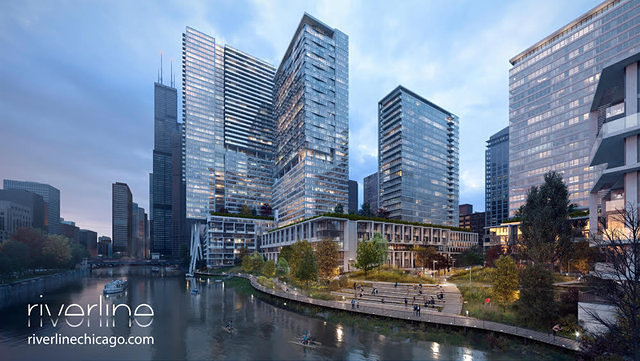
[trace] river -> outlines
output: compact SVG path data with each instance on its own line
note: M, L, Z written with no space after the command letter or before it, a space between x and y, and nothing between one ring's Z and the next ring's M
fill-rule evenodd
M292 360L376 360L381 359L404 360L492 360L539 359L541 355L521 353L515 349L493 350L477 341L483 337L476 334L475 341L451 343L430 341L424 337L403 337L378 333L375 329L357 327L308 316L301 312L289 310L287 306L274 304L248 292L240 292L238 282L204 279L189 283L180 273L162 269L160 273L153 273L147 268L95 270L92 275L73 286L34 299L31 304L31 316L27 317L29 305L17 306L0 310L0 359L5 360L209 360L281 359ZM141 337L151 336L154 344L140 345L44 345L42 336L61 337L79 336L85 342L115 342L116 337L134 342L146 342ZM105 284L115 278L127 278L129 285L125 292L117 296L104 297L102 291ZM293 342L307 329L322 345L316 348L305 348ZM135 308L143 304L138 310L141 315L153 310L153 317L129 317L126 304L134 315ZM231 320L237 332L229 334L222 326ZM569 357L550 350L547 356L552 359ZM119 304L115 317L104 316ZM189 290L195 287L201 292L193 296ZM104 311L101 318L99 310Z

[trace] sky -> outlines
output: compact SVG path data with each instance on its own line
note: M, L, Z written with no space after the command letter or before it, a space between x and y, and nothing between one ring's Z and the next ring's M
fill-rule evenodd
M399 83L460 117L460 204L471 203L476 211L484 211L484 155L487 138L508 125L508 60L601 2L593 0L464 1L460 0L386 1L272 1L268 0L172 1L48 1L2 0L0 6L0 179L30 180L51 184L61 191L61 216L83 228L97 231L99 235L111 235L111 184L117 181L129 184L135 202L148 210L149 174L152 168L153 129L153 83L157 80L161 51L164 59L164 83L169 83L171 59L178 90L180 86L181 35L186 26L197 28L222 42L278 66L304 11L349 35L350 179L358 180L362 203L362 178L377 170L377 103Z

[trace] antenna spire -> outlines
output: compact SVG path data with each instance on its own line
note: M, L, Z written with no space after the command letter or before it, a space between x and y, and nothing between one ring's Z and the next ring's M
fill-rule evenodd
M171 70L170 75L170 81L171 87L175 87L174 82L172 66L173 62L173 58L170 58L170 66Z
M160 61L161 59L160 66L160 83L163 84L163 64L162 51L160 51Z

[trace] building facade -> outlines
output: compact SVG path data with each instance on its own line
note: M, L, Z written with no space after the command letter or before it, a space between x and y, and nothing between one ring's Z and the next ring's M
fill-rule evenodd
M111 238L107 236L100 236L98 239L98 256L105 258L111 258L113 255L113 246Z
M349 180L348 187L348 213L351 214L357 214L358 212L358 204L359 206L358 197L358 182L354 180Z
M47 214L47 205L44 201L43 197L32 192L20 189L5 189L0 191L0 200L9 201L20 204L30 209L32 222L29 227L36 228L46 232L48 223Z
M97 257L98 250L97 249L97 242L98 240L97 233L93 231L84 229L79 229L79 236L80 244L86 247L88 251L91 258Z
M47 227L48 233L53 234L60 234L60 191L56 188L50 185L41 183L25 181L9 180L5 179L3 182L3 187L5 190L16 189L25 190L41 196L46 204L46 211L45 218L48 222Z
M371 239L375 233L381 233L388 242L389 251L387 261L389 265L402 268L416 268L415 246L434 246L438 252L449 256L458 254L471 247L478 244L478 237L476 233L424 225L396 223L392 221L385 222L370 220L350 220L345 218L322 216L268 232L262 237L261 248L262 253L269 259L276 259L283 246L291 245L300 240L306 240L313 244L326 239L330 239L338 243L339 253L339 266L342 272L353 271L356 258L357 241Z
M379 185L378 172L376 172L364 178L363 183L363 203L368 203L372 213L375 214L379 208Z
M76 243L80 243L80 230L73 221L65 221L65 220L61 218L60 223L61 235L65 236L66 237L70 240Z
M487 142L487 148L485 152L485 222L487 226L496 226L502 223L504 220L509 218L509 128L507 127L497 133L491 136Z
M543 182L543 175L549 171L561 172L569 190L571 202L583 207L588 207L589 194L594 185L598 168L590 167L590 152L598 125L589 119L590 108L601 71L607 65L623 59L640 50L640 3L632 0L608 0L509 60L513 66L509 71L509 190L510 216L525 202L528 189Z
M261 237L268 231L274 227L274 220L246 218L241 216L234 217L232 216L214 216L209 217L208 222L206 243L204 249L204 256L208 267L233 266L236 260L239 256L240 249L246 248L252 253L259 250Z
M279 224L287 224L332 211L339 204L348 209L348 162L349 150L348 129L348 36L338 30L330 27L307 14L304 14L275 75L273 96L275 127L275 181L273 191L273 205Z
M21 228L30 228L32 224L32 209L29 207L20 203L8 200L0 200L0 243L10 238L15 232Z
M482 240L484 235L485 225L485 212L473 212L473 206L470 204L464 204L459 206L459 227L461 228L468 229L477 234L480 241L479 246L481 246Z
M640 52L603 68L591 108L590 118L597 132L597 136L592 153L590 166L602 165L603 170L597 174L596 182L590 192L590 223L600 225L592 230L594 235L601 234L604 226L609 231L618 229L624 233L625 225L618 212L637 208L640 203L640 195L638 188L640 177L640 155L639 146L640 142L639 89L639 69ZM599 216L602 222L596 224Z
M378 135L380 198L380 206L388 211L391 219L451 226L458 226L459 121L458 117L403 87L399 86L378 103Z
M273 166L273 134L274 124L272 112L273 79L275 70L272 65L238 50L217 42L215 38L188 27L183 34L183 79L182 84L183 106L182 151L186 206L186 218L206 223L208 211L221 211L238 212L245 206L255 210L271 202Z
M168 86L161 83L154 83L154 132L153 171L150 177L150 204L149 215L152 220L151 225L151 233L152 237L151 244L152 251L158 253L164 257L178 257L180 246L184 240L173 230L185 221L183 217L174 217L176 211L173 207L180 207L180 200L173 194L176 187L179 193L182 180L173 176L177 172L181 172L181 156L180 137L181 126L177 121L178 103L177 90L172 86ZM179 170L173 170L176 166Z
M133 248L132 239L133 220L132 207L132 194L127 184L118 182L112 184L112 238L113 252L125 255L129 255Z

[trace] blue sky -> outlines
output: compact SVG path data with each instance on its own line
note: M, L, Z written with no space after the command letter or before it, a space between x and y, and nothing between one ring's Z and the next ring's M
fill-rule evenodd
M157 78L160 50L165 54L165 83L169 77L169 59L174 59L174 72L180 69L181 34L187 25L214 36L224 43L278 65L302 15L306 11L329 25L340 29L350 37L350 178L358 181L362 192L362 178L377 169L377 101L400 83L460 117L460 203L472 203L477 210L484 210L484 151L487 138L508 124L508 74L510 58L600 3L594 0L458 1L278 1L256 0L234 1L31 1L3 0L0 6L0 178L40 181L53 185L61 190L61 216L102 235L111 235L111 183L118 181L129 183L136 202L148 210L148 175L152 166L153 128L153 83ZM180 86L179 72L175 81Z

